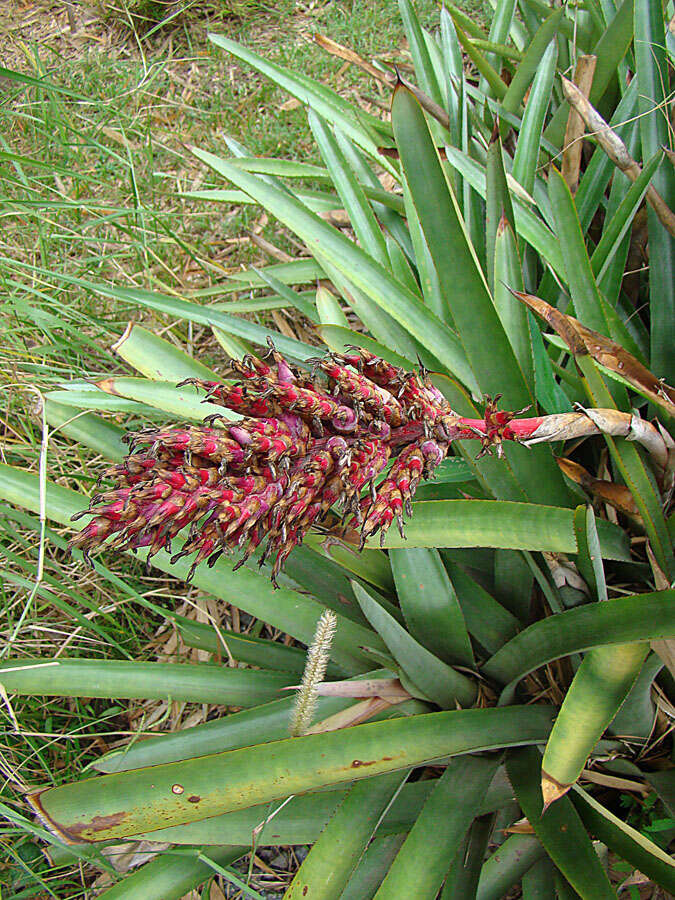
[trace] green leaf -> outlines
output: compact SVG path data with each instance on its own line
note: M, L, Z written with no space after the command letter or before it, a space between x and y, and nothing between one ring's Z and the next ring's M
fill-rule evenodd
M595 249L591 258L591 267L599 284L607 271L632 223L653 177L663 159L663 150L658 150L646 164L640 174L627 190L624 197L610 221L606 221L603 228L602 236ZM620 272L623 276L623 265Z
M282 671L302 675L307 653L301 648L287 646L279 642L230 631L224 628L217 629L213 626L174 613L173 621L182 639L187 646L204 650L225 658L231 657L238 661L270 670ZM333 675L339 678L339 673L334 670Z
M642 834L620 819L595 800L591 795L576 786L569 795L584 824L596 837L633 866L670 892L675 893L675 866L669 855Z
M497 226L495 237L494 260L494 303L504 329L510 342L530 390L534 394L534 365L527 308L513 295L512 290L520 290L523 283L521 264L514 234L507 218L503 216Z
M215 596L233 603L256 618L260 618L307 644L311 643L317 620L323 608L321 604L295 591L284 588L275 590L269 581L246 566L234 572L230 562L220 559L213 568L199 567L194 576L194 584ZM362 644L383 647L377 636L367 629L338 614L338 626L332 647L332 658L343 670L352 674L370 668L359 648ZM37 512L40 508L39 484L37 475L3 465L0 468L0 496L7 501ZM59 485L48 483L46 494L46 516L63 524L69 524L71 516L85 506L80 495ZM183 559L172 566L168 552L160 551L152 560L152 565L178 578L186 578L190 564Z
M494 653L517 633L519 626L519 620L507 610L459 565L451 561L444 555L445 566L457 595L469 632L488 653Z
M310 109L308 115L309 124L320 151L329 171L334 185L342 201L360 245L379 263L385 268L388 264L388 253L383 235L363 190L341 151L335 138L327 124L314 110Z
M502 100L501 106L505 112L513 114L518 112L526 93L537 73L546 49L554 38L563 19L564 10L560 9L551 13L541 25L531 41Z
M630 491L641 515L653 550L660 567L667 573L675 572L675 560L664 516L659 490L654 478L634 443L624 440L616 440L608 435L604 435L613 461ZM584 388L594 406L601 408L616 408L615 402L595 364L591 357L587 355L582 356L576 355L575 360L584 380Z
M7 660L0 663L0 681L8 692L24 695L154 699L219 704L230 706L252 706L270 701L278 696L281 688L293 684L294 678L288 673L227 668L219 665L201 664L197 665L106 660L70 659L59 657L52 660L47 658Z
M494 821L494 816L484 816L476 819L471 827L467 836L460 844L446 878L442 895L442 900L453 900L457 898L464 900L469 900L477 895L478 883L481 869L487 850L488 844Z
M476 689L472 681L439 659L421 645L379 604L359 584L353 583L353 589L364 613L369 622L382 638L393 656L406 674L427 697L444 708L452 708L459 704L466 707L472 704L476 695Z
M610 24L590 52L597 57L596 67L589 97L590 102L597 107L611 82L615 78L619 65L625 56L633 39L633 0L623 0ZM569 114L569 104L565 101L559 105L543 136L558 146L562 146L567 121ZM576 24L568 19L567 23L569 27L576 28ZM568 34L571 40L575 40L573 34Z
M320 790L293 797L260 832L256 842L256 846L271 846L312 843L321 833L340 804L344 801L349 789L344 787L336 790ZM148 834L148 839L173 843L206 845L227 839L237 842L250 842L253 830L269 816L270 806L266 804L235 811L182 825L162 829ZM379 837L408 832L413 825L438 784L438 778L405 783L383 816L376 833ZM481 799L478 811L481 815L503 807L510 802L513 792L501 768Z
M584 900L616 900L616 896L597 856L590 840L569 798L562 797L542 815L543 805L539 776L541 756L535 747L508 752L507 758L507 770L522 810L548 854L565 877Z
M368 124L371 121L381 127L381 122L361 110L355 115L353 107L338 94L330 89L306 76L267 60L240 44L221 35L209 34L209 39L215 44L256 69L306 105L314 109L328 121L340 127L343 132L380 165L396 177L396 169L385 159L380 156Z
M322 286L318 286L316 293L316 303L317 311L321 325L336 326L346 330L348 329L348 320L343 310L334 294Z
M515 218L504 165L501 139L497 133L490 142L487 153L486 172L486 245L487 278L489 287L495 299L495 304L502 319L494 288L499 284L499 278L495 279L495 245L497 233L502 226L502 221L515 230Z
M493 547L507 549L577 553L577 546L573 530L573 510L556 507L506 501L460 500L422 501L413 504L414 515L406 525L406 540L391 528L386 534L385 548L411 547ZM629 560L625 533L617 526L605 521L598 521L603 558Z
M475 900L501 900L532 866L545 856L545 851L538 839L532 835L512 834L492 853L482 867Z
M458 664L472 667L474 663L472 650L461 608L454 590L437 550L420 548L393 550L389 554L399 602L411 635L440 659L450 664Z
M190 377L194 377L205 380L218 380L218 376L210 369L199 361L194 359L175 345L131 321L125 331L112 347L116 354L146 378L161 381L181 381Z
M58 432L81 444L94 450L110 460L119 461L127 454L129 448L121 441L125 430L93 413L79 414L72 409L48 397L44 399L46 418L52 433Z
M534 189L536 169L538 165L543 127L547 110L551 99L552 89L558 56L558 46L556 41L552 39L542 56L535 74L522 122L513 162L512 175L528 193L532 193Z
M540 859L524 874L522 883L523 895L523 900L556 900L555 877L556 870L550 859Z
M485 93L499 100L503 99L507 91L507 86L498 73L492 66L464 32L460 26L458 18L451 9L450 13L453 18L457 36L466 54L481 75L483 81L490 89Z
M290 718L296 697L287 696L282 699L224 716L180 731L133 742L123 748L111 751L92 763L90 767L105 773L113 773L190 758L247 746L251 744L284 739L288 734ZM316 719L321 720L345 709L355 701L350 698L318 697ZM218 836L213 840L205 841L201 835L191 836L187 843L217 842ZM361 677L372 677L371 671Z
M436 103L440 106L444 106L444 100L438 80L424 39L424 35L411 0L399 0L398 6L408 42L417 80L421 89Z
M206 163L256 198L262 205L299 236L315 254L325 255L335 268L433 353L443 365L456 374L469 386L473 386L474 378L465 360L464 352L456 335L424 306L418 298L392 277L389 271L382 267L344 235L277 188L233 167L227 162L203 151L195 150L195 154Z
M509 183L511 189L516 232L528 242L554 271L559 276L564 277L565 270L562 255L554 234L544 222L514 193L513 183ZM474 160L462 151L446 145L446 156L449 163L462 173L481 197L486 197L486 177L484 169Z
M295 309L311 321L316 324L318 323L318 317L313 302L309 301L304 298L297 292L285 285L264 269L254 269L264 281L285 301L285 305Z
M496 5L494 15L490 24L489 41L497 45L505 45L509 37L516 6L516 0L501 0ZM499 56L499 52L497 49L494 53L490 53L486 54L487 61L498 71L500 71L502 61ZM504 48L504 55L507 48Z
M122 376L107 378L97 384L112 399L119 397L135 401L146 407L151 407L164 412L179 420L189 420L202 423L208 415L217 414L233 422L240 419L240 415L220 405L204 401L204 392L191 385L176 388L176 381L158 381L148 379ZM83 396L85 407L87 404L87 391ZM63 398L63 392L55 392ZM83 395L77 393L78 398Z
M405 834L393 834L386 837L375 837L368 847L341 896L339 900L371 900L385 876L405 837Z
M661 5L644 0L635 0L634 16L636 77L638 84L640 127L643 159L648 160L664 146L670 146L670 131L668 119L660 112L668 102L669 67L665 45L666 25ZM671 384L675 380L675 364L672 351L675 340L675 240L660 223L652 208L648 205L647 212L650 258L659 262L650 268L650 283L651 346L650 363L652 370ZM654 176L653 186L672 208L675 191L675 179L672 165L664 165Z
M485 675L506 684L516 682L530 672L552 660L597 646L650 640L675 636L675 591L669 590L613 599L602 603L587 604L538 621L515 637L491 658L482 670Z
M550 784L551 796L555 797L578 779L592 750L626 698L638 676L649 650L647 642L596 647L588 652L573 678L546 746L542 766L542 781Z
M384 815L399 791L408 774L399 772L356 783L349 791L316 841L294 877L284 896L289 900L295 900L309 896L318 900L338 900L351 875Z
M551 708L541 706L443 712L354 726L346 730L273 742L184 761L93 778L42 790L31 798L47 821L59 831L79 841L115 839L148 832L263 803L326 786L342 784L408 768L457 754L544 741L551 726ZM201 798L190 803L189 797Z
M561 246L565 264L565 269L576 316L584 325L608 336L613 336L590 264L574 201L568 187L559 171L552 166L549 176L549 193L556 223L556 232Z
M480 808L482 797L494 775L499 759L469 756L452 760L441 777L413 825L407 838L375 896L376 900L397 900L402 897L414 897L418 900L435 900L447 871L448 860L453 854Z
M591 506L578 506L575 512L574 524L578 547L577 566L589 589L594 595L596 600L604 601L608 599L607 590L594 512Z
M530 399L517 363L501 326L473 249L470 244L453 195L428 129L420 105L410 92L400 86L395 91L392 107L392 117L397 143L413 200L443 290L453 290L446 300L465 347L469 361L483 392L503 392L508 404L518 408Z
M108 900L134 900L141 897L145 900L180 900L216 873L216 869L208 861L214 862L216 866L227 866L246 854L250 848L246 846L216 846L208 848L208 853L202 854L197 849L184 851L169 850L162 853L138 869L128 874L114 886L103 891L99 896Z

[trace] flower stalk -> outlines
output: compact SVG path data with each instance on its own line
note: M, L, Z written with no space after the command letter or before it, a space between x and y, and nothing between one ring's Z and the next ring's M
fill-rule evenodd
M661 475L669 466L669 448L660 432L640 418L613 410L589 410L525 418L497 408L496 400L488 399L482 419L457 416L424 370L409 373L361 349L313 360L310 372L293 369L272 345L265 360L251 356L231 363L234 383L187 380L206 392L206 399L243 415L236 424L218 414L209 416L201 427L147 428L126 436L131 451L124 461L107 469L101 477L112 479L114 486L93 496L89 508L73 517L94 516L69 544L82 550L85 557L105 543L112 548L148 548L148 560L162 548L170 552L173 539L187 527L187 538L172 560L194 556L188 579L203 560L212 566L222 553L243 549L238 568L260 547L260 565L273 555L272 579L274 583L293 547L301 543L306 533L341 507L343 524L361 531L361 547L379 531L382 540L394 520L403 535L404 516L412 516L412 500L420 480L432 477L454 440L479 440L482 454L494 452L501 457L505 440L526 444L574 439L605 433L639 441L650 453Z

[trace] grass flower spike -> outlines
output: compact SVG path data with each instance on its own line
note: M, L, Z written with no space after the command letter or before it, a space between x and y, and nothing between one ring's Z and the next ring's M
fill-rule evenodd
M330 649L337 625L337 616L330 610L324 610L319 619L313 640L308 650L306 662L301 685L298 691L291 719L290 730L291 736L296 737L306 733L312 722L318 695L317 687L324 679L330 656Z

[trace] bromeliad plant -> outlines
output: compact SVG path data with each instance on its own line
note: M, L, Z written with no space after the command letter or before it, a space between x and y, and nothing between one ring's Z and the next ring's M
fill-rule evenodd
M232 276L220 290L272 289L245 309L295 308L331 352L231 314L239 301L213 305L80 281L87 290L212 327L233 360L221 377L139 326L130 327L114 349L145 378L111 377L86 390L75 383L47 397L47 417L61 425L71 408L107 408L190 421L181 428L150 425L133 434L128 455L120 431L89 411L77 421L77 438L113 459L104 490L92 498L91 519L70 542L77 553L104 546L145 554L151 565L186 579L309 645L322 610L333 610L330 680L303 688L321 695L315 723L289 739L292 702L272 698L302 674L299 650L173 618L185 641L257 668L155 665L59 658L45 667L18 658L3 663L2 683L11 692L211 701L245 709L183 732L134 743L94 764L103 775L34 791L29 801L53 833L81 856L111 841L140 839L169 847L105 895L176 898L261 844L315 844L287 891L288 898L500 898L520 882L523 896L616 897L616 879L595 851L592 838L667 891L675 891L675 868L666 849L625 822L621 793L653 794L666 823L675 806L670 729L675 621L671 520L673 383L673 182L667 117L672 49L659 4L644 0L551 9L536 0L500 0L488 35L450 6L435 37L421 29L410 2L401 0L416 85L321 37L320 44L394 87L390 122L355 108L331 90L218 36L212 41L274 80L309 107L309 122L325 166L252 158L233 140L228 160L199 149L194 153L238 189L193 192L194 198L260 204L305 245L308 257ZM28 472L2 467L0 491L6 500L39 510L40 483ZM59 485L47 486L46 514L65 525L82 511L81 496ZM293 289L321 279L315 295ZM244 555L237 563L220 554L238 547ZM298 188L297 179L310 178L320 189ZM249 556L262 552L260 575Z

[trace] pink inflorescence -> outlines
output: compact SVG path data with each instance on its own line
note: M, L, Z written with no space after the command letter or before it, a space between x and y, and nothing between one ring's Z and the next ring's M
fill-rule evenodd
M127 436L131 455L104 473L116 486L93 497L89 509L74 516L95 516L71 541L71 547L80 548L86 556L106 541L109 548L149 548L149 558L161 549L170 550L171 540L189 526L187 540L171 561L194 555L188 579L204 559L211 566L225 550L243 548L242 564L263 544L261 563L273 554L273 582L294 546L337 505L342 506L351 526L361 528L362 544L379 530L383 536L395 518L402 533L404 513L412 514L411 501L420 480L430 476L446 455L449 441L462 436L472 437L425 374L406 372L365 351L357 350L313 360L311 372L297 371L272 347L265 361L249 356L231 364L236 383L186 380L207 392L206 399L243 415L235 424L218 415L208 417L203 426L146 429ZM375 481L391 460L390 470L379 484Z

